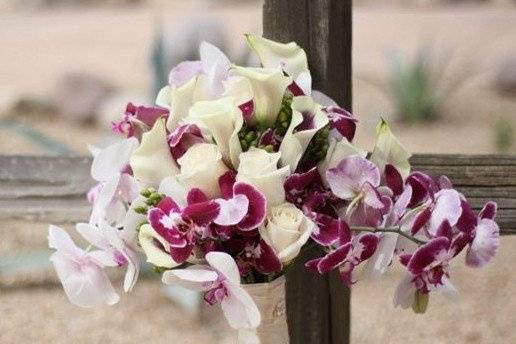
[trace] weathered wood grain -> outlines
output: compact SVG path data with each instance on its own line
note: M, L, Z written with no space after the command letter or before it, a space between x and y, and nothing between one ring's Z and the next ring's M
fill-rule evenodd
M263 10L263 27L265 37L284 42L295 41L306 51L310 68L313 88L323 92L335 100L342 106L351 109L352 100L351 95L351 44L352 40L351 9L351 0L298 0L294 1L284 0L265 0ZM287 276L287 309L291 344L324 344L349 343L350 325L349 289L343 286L336 274L325 276L315 276L304 269L304 262L316 256L322 256L321 252L312 251L296 260L295 266Z

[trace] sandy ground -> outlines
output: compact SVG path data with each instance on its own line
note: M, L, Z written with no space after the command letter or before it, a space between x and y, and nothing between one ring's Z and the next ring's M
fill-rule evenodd
M454 69L475 67L471 78L457 94L446 102L445 120L430 125L406 126L393 122L394 130L409 149L415 152L438 152L487 153L494 152L492 125L494 117L503 116L515 125L516 100L500 97L491 89L491 80L500 61L516 52L516 9L511 7L402 8L385 5L378 8L369 1L366 5L357 7L354 16L354 110L361 122L357 141L365 148L371 148L373 128L380 114L392 120L392 104L377 84L385 83L387 72L386 55L395 50L411 56L422 42L433 42L438 50L455 49ZM0 40L3 44L0 56L0 100L17 94L49 95L60 74L68 70L85 70L105 76L126 92L145 93L150 83L147 57L157 14L161 14L167 27L179 27L195 16L223 18L229 33L232 53L239 51L242 32L261 32L261 7L253 2L233 6L213 5L205 1L171 2L160 1L155 5L122 8L106 7L95 9L61 9L42 11L0 13ZM47 270L19 278L10 279L0 275L0 343L140 343L146 341L154 343L232 343L231 335L218 315L209 312L201 319L184 311L179 305L166 298L157 280L143 279L132 294L124 297L118 306L97 310L81 310L68 303L62 290L56 286L53 272ZM496 261L486 269L474 271L456 263L453 272L454 282L463 295L457 303L450 303L438 296L432 298L428 313L419 317L392 307L392 295L401 272L395 269L380 283L361 283L352 292L352 338L355 343L515 343L516 277L512 264L516 259L516 238L504 238ZM105 128L78 125L59 118L21 116L21 120L53 138L66 143L76 152L85 154L87 142L97 143L108 133ZM0 256L31 250L40 250L46 247L46 223L4 222L0 227ZM42 150L18 135L0 127L0 154L44 154Z

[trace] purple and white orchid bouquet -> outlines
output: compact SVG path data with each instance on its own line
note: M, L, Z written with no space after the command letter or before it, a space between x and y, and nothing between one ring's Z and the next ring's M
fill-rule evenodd
M200 45L200 61L185 61L173 68L169 76L169 84L160 91L155 106L137 106L130 103L120 121L113 124L112 129L126 138L104 149L92 148L93 160L90 174L99 183L87 194L93 209L88 223L77 224L77 230L91 245L85 250L77 247L65 231L54 226L49 229L49 246L56 250L51 259L70 301L78 306L89 307L116 303L120 298L106 275L105 267L127 268L123 288L128 293L137 281L141 255L160 273L165 284L175 283L203 292L207 304L220 303L230 326L240 330L255 330L265 318L246 288L248 284L271 283L279 278L305 247L319 245L326 254L305 264L307 268L321 274L336 270L348 287L361 279L380 275L396 260L406 268L406 275L397 288L393 304L423 312L430 292L440 290L452 295L457 292L450 282L450 261L465 249L467 266L482 267L495 255L499 241L499 228L495 222L496 204L489 202L479 214L474 213L465 197L455 189L445 176L436 180L421 172L411 171L408 154L382 119L378 126L376 144L371 154L352 145L357 119L325 95L312 89L306 54L296 43L281 44L258 36L246 35L247 43L260 59L262 68L234 66L219 49L207 43Z

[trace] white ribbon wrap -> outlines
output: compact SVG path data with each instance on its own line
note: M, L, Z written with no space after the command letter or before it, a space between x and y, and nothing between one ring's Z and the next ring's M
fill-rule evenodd
M261 322L259 327L255 331L241 330L238 331L238 344L289 344L289 338L286 314L285 289L285 277L281 276L272 282L268 283L248 284L242 286L254 300L261 314Z

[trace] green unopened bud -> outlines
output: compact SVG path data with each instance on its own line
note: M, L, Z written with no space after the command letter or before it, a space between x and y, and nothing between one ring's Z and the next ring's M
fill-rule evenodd
M153 266L152 269L155 273L160 274L161 274L166 271L170 269L167 268L158 266Z
M263 146L263 149L268 152L271 153L275 152L274 151L274 146L272 145L265 145L267 146Z
M413 311L417 314L424 314L426 311L428 306L429 298L429 293L421 293L420 291L416 291L415 294L414 303L413 301L412 307Z
M148 210L148 208L147 207L142 205L143 206L138 206L134 208L134 212L138 213L136 214L146 215Z
M147 198L153 193L157 191L153 188L146 188L140 191L140 195L141 195L146 198Z

